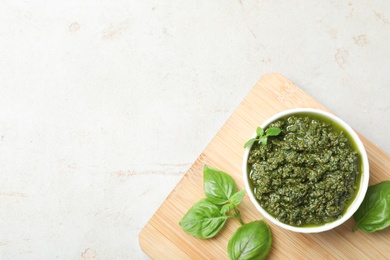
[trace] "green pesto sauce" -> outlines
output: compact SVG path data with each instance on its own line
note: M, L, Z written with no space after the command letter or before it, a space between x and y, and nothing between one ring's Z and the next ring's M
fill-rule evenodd
M355 197L362 171L361 155L357 152L357 147L350 136L340 126L320 116L302 113L297 115L285 117L272 123L267 127L278 127L282 130L281 134L275 137L268 137L268 142L265 146L256 142L253 145L249 154L248 165L250 179L252 188L259 203L266 211L284 223L295 226L318 226L341 218Z

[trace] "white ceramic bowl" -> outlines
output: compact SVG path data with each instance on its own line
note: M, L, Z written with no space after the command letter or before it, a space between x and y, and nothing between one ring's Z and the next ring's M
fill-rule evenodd
M369 179L369 164L366 152L363 144L358 136L355 132L349 125L339 118L327 112L321 110L308 108L300 108L296 109L292 109L283 111L271 117L260 125L263 129L272 122L284 117L298 113L306 113L319 115L337 123L339 125L352 137L357 147L361 157L362 167L363 171L361 175L359 188L357 195L352 202L343 216L335 221L320 226L308 227L298 227L286 224L281 222L276 218L271 215L264 209L260 205L256 199L253 192L249 184L249 178L248 165L247 163L250 150L252 145L246 148L243 159L243 164L242 168L243 172L243 177L246 189L251 201L259 212L267 219L273 223L285 229L296 232L305 233L316 233L326 231L334 228L340 225L350 218L355 212L358 209L364 198L368 187ZM255 138L257 136L255 132L251 138Z

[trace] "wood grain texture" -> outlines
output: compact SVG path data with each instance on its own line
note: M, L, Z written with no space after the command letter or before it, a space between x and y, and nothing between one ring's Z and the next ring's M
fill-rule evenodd
M254 87L229 119L198 158L140 233L139 242L143 251L153 259L228 259L226 247L229 239L235 230L239 227L239 223L234 219L229 220L221 232L214 238L207 240L198 239L186 234L178 225L180 219L194 203L205 196L203 192L203 166L206 164L229 173L236 181L240 189L244 188L241 169L244 150L243 145L254 132L256 127L269 117L276 113L286 109L302 107L316 108L328 111L326 108L280 74L272 73L264 76ZM371 234L364 233L360 231L351 232L355 221L351 218L342 225L330 231L314 234L302 234L284 230L268 222L271 228L273 237L273 244L268 259L389 259L390 251L390 228ZM370 163L370 185L390 178L390 157L363 137L360 136L366 148ZM239 208L245 223L264 218L251 203L247 194Z

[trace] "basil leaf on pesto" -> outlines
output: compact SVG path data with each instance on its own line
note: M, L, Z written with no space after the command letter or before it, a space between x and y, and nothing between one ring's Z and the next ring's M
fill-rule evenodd
M268 140L267 136L261 136L259 139L259 143L261 143L263 145L267 145L267 140Z
M188 212L182 218L179 223L180 226L184 231L193 236L204 239L210 238L216 235L222 228L229 217L221 213L219 207L208 200L203 198L192 206Z
M244 145L244 148L246 148L251 145L256 141L259 140L255 138L251 138L251 139L247 141Z
M362 203L356 212L355 211L354 217L356 224L352 231L359 229L366 232L373 232L384 229L390 225L390 181L385 181L369 187Z
M280 128L272 127L270 129L269 127L266 131L266 136L277 136L281 133L281 129Z
M259 136L263 136L264 132L263 128L259 127L257 127L256 132L257 135Z
M237 229L235 233L232 236L228 243L228 247L227 247L229 258L232 260L257 259L263 259L266 257L270 250L272 242L272 237L271 232L267 223L263 220L258 220L246 224Z
M255 142L258 141L258 143L264 145L264 146L267 145L269 136L277 136L281 133L281 129L277 127L275 127L267 128L264 132L264 129L260 127L257 127L256 132L257 136L256 138L252 138L249 140L244 144L244 148L246 148L251 145Z
M226 173L216 169L210 167L206 165L204 167L204 191L208 199L215 204L220 205L227 203L232 196L236 192L237 188L236 183L232 177Z

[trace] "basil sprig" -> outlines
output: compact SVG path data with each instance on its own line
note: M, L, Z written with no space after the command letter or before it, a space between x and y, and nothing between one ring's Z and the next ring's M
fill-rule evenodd
M264 131L264 129L260 127L257 127L256 132L257 136L256 138L252 138L249 140L244 144L244 148L246 148L251 145L255 142L257 141L258 143L263 145L267 145L269 135L270 136L277 136L281 133L281 129L279 128L274 127L268 128Z
M230 259L263 259L268 253L270 249L272 241L271 233L268 226L265 221L255 221L245 224L242 220L240 212L237 208L241 202L245 195L246 191L244 190L237 191L237 184L231 176L224 172L205 165L203 178L204 182L204 190L206 197L201 199L192 206L179 222L180 227L186 232L191 235L203 239L208 239L214 237L223 227L229 218L236 218L242 225L233 235L229 241L227 250Z
M206 197L195 203L183 217L179 223L182 229L193 236L204 239L213 237L221 230L228 218L237 218L242 225L243 223L239 210L237 208L246 193L245 189L237 192L237 187L236 183L232 177L226 173L205 165L204 168L204 190ZM235 211L231 215L227 215L231 210Z
M362 203L356 212L355 211L354 217L356 224L352 231L359 229L366 232L373 232L378 231L390 226L390 181L385 181L369 187Z
M246 224L237 229L231 238L228 243L228 252L229 258L233 260L246 259L264 259L267 255L271 247L272 239L271 232L267 223L263 220L258 220Z

